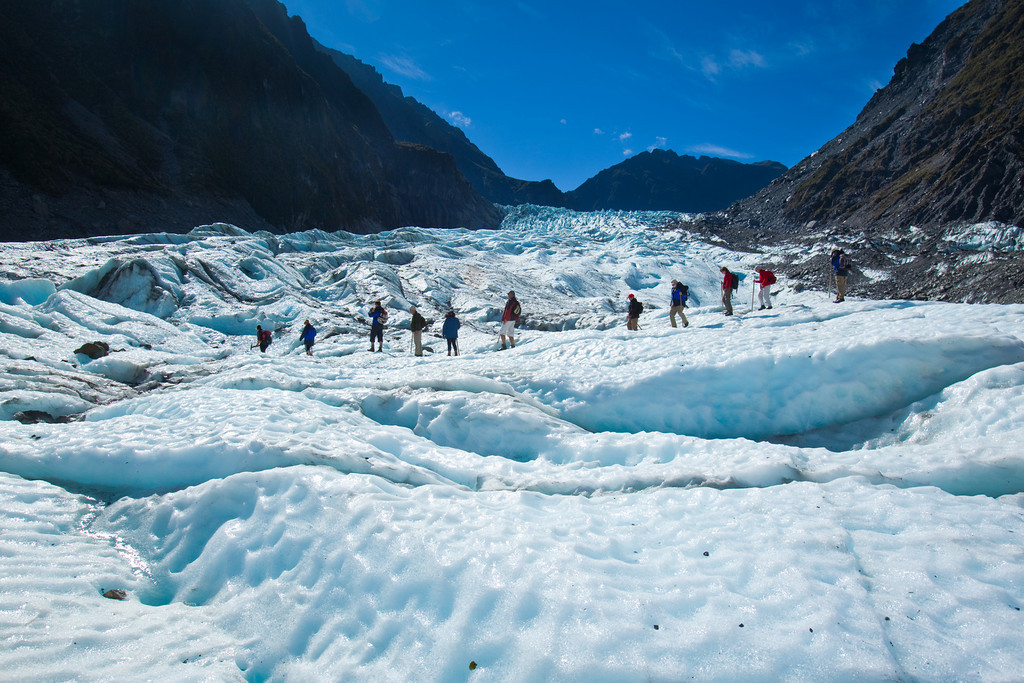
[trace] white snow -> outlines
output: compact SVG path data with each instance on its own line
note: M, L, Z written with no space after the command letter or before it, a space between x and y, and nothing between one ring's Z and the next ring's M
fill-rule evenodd
M217 224L178 234L0 246L0 677L9 680L736 680L1019 680L1024 678L1024 307L849 299L834 305L823 292L793 292L781 277L773 310L751 311L745 279L730 318L720 314L719 266L747 274L765 255L733 253L663 229L667 214L593 213L519 207L498 231L406 229L368 236L316 232L277 236ZM509 288L522 300L524 318L514 350L496 351L498 320ZM376 298L392 311L384 353L368 353L367 314ZM670 280L690 285L689 328L668 326ZM448 305L461 317L460 357L448 357L438 331ZM414 305L430 320L424 358L411 354L408 307ZM646 304L639 333L623 326L628 292ZM320 330L311 358L297 336L306 317ZM256 323L276 331L266 355L252 349ZM90 340L109 343L110 355L93 360L74 351Z

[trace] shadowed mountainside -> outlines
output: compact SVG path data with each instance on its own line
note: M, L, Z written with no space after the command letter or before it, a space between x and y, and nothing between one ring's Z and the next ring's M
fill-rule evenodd
M33 239L157 230L184 231L199 223L220 219L277 231L306 227L370 231L407 225L490 227L500 222L500 212L477 193L456 168L452 157L424 146L395 142L371 101L327 57L316 51L300 19L289 19L279 4L265 0L183 0L171 3L136 0L14 0L0 5L0 168L0 207L6 215L2 239Z

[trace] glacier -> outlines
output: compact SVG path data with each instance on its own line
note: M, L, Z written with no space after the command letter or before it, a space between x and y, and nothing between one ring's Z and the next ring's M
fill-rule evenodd
M720 314L719 266L749 274L772 254L737 252L677 229L679 214L568 211L526 206L513 208L499 231L442 230L410 227L369 236L315 231L273 236L219 223L188 232L0 245L0 668L16 680L741 680L1011 680L1023 677L1024 625L1024 306L857 300L836 304L779 276L773 310L752 310L749 276L735 298L736 317ZM515 289L525 314L513 349L497 351L498 323L507 290ZM391 311L384 353L368 353L368 308L379 298ZM674 278L691 287L687 329L668 325L669 287ZM459 357L448 357L438 332L449 307L462 320ZM409 306L430 319L422 359L410 353ZM640 332L624 329L628 293L644 302ZM320 330L310 358L298 335L306 317ZM95 360L75 350L93 340L107 342L111 353ZM266 354L252 348L257 323L275 332Z

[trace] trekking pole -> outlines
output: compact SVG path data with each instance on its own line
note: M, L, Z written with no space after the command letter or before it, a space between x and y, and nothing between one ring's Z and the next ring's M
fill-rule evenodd
M833 277L832 270L830 267L827 272L828 297L831 301L832 295L832 289Z
M752 295L751 300L750 311L753 312L754 308L755 296L757 284L757 280L755 278L752 282Z

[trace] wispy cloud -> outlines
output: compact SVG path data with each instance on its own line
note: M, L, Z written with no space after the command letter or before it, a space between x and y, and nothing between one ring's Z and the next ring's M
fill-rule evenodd
M721 73L721 68L717 61L712 56L706 56L701 59L701 64L700 69L702 74L709 80L714 80Z
M623 148L623 156L627 157L633 155L633 150L629 148L625 148L624 150Z
M765 59L762 55L752 50L746 50L735 49L731 50L729 59L732 66L736 68L741 68L752 67L763 68L767 66Z
M658 136L655 138L655 142L647 147L647 151L652 151L655 149L664 149L667 145L667 138L662 136Z
M755 157L752 154L741 152L721 146L709 143L705 143L687 147L686 152L712 156L742 159L750 159Z
M605 134L603 130L599 128L595 128L594 130L594 134L597 135L603 135Z
M517 7L518 9L532 18L538 21L548 21L548 17L542 12L536 8L524 2L518 2Z
M428 81L432 80L431 76L423 70L411 59L404 56L388 55L384 55L379 59L382 65L391 71L412 79L423 81Z
M470 118L466 116L460 111L452 111L447 114L447 118L452 124L461 128L467 128L471 126L472 122Z
M618 136L619 141L624 142L632 138L632 133L630 132L626 132L621 134Z

